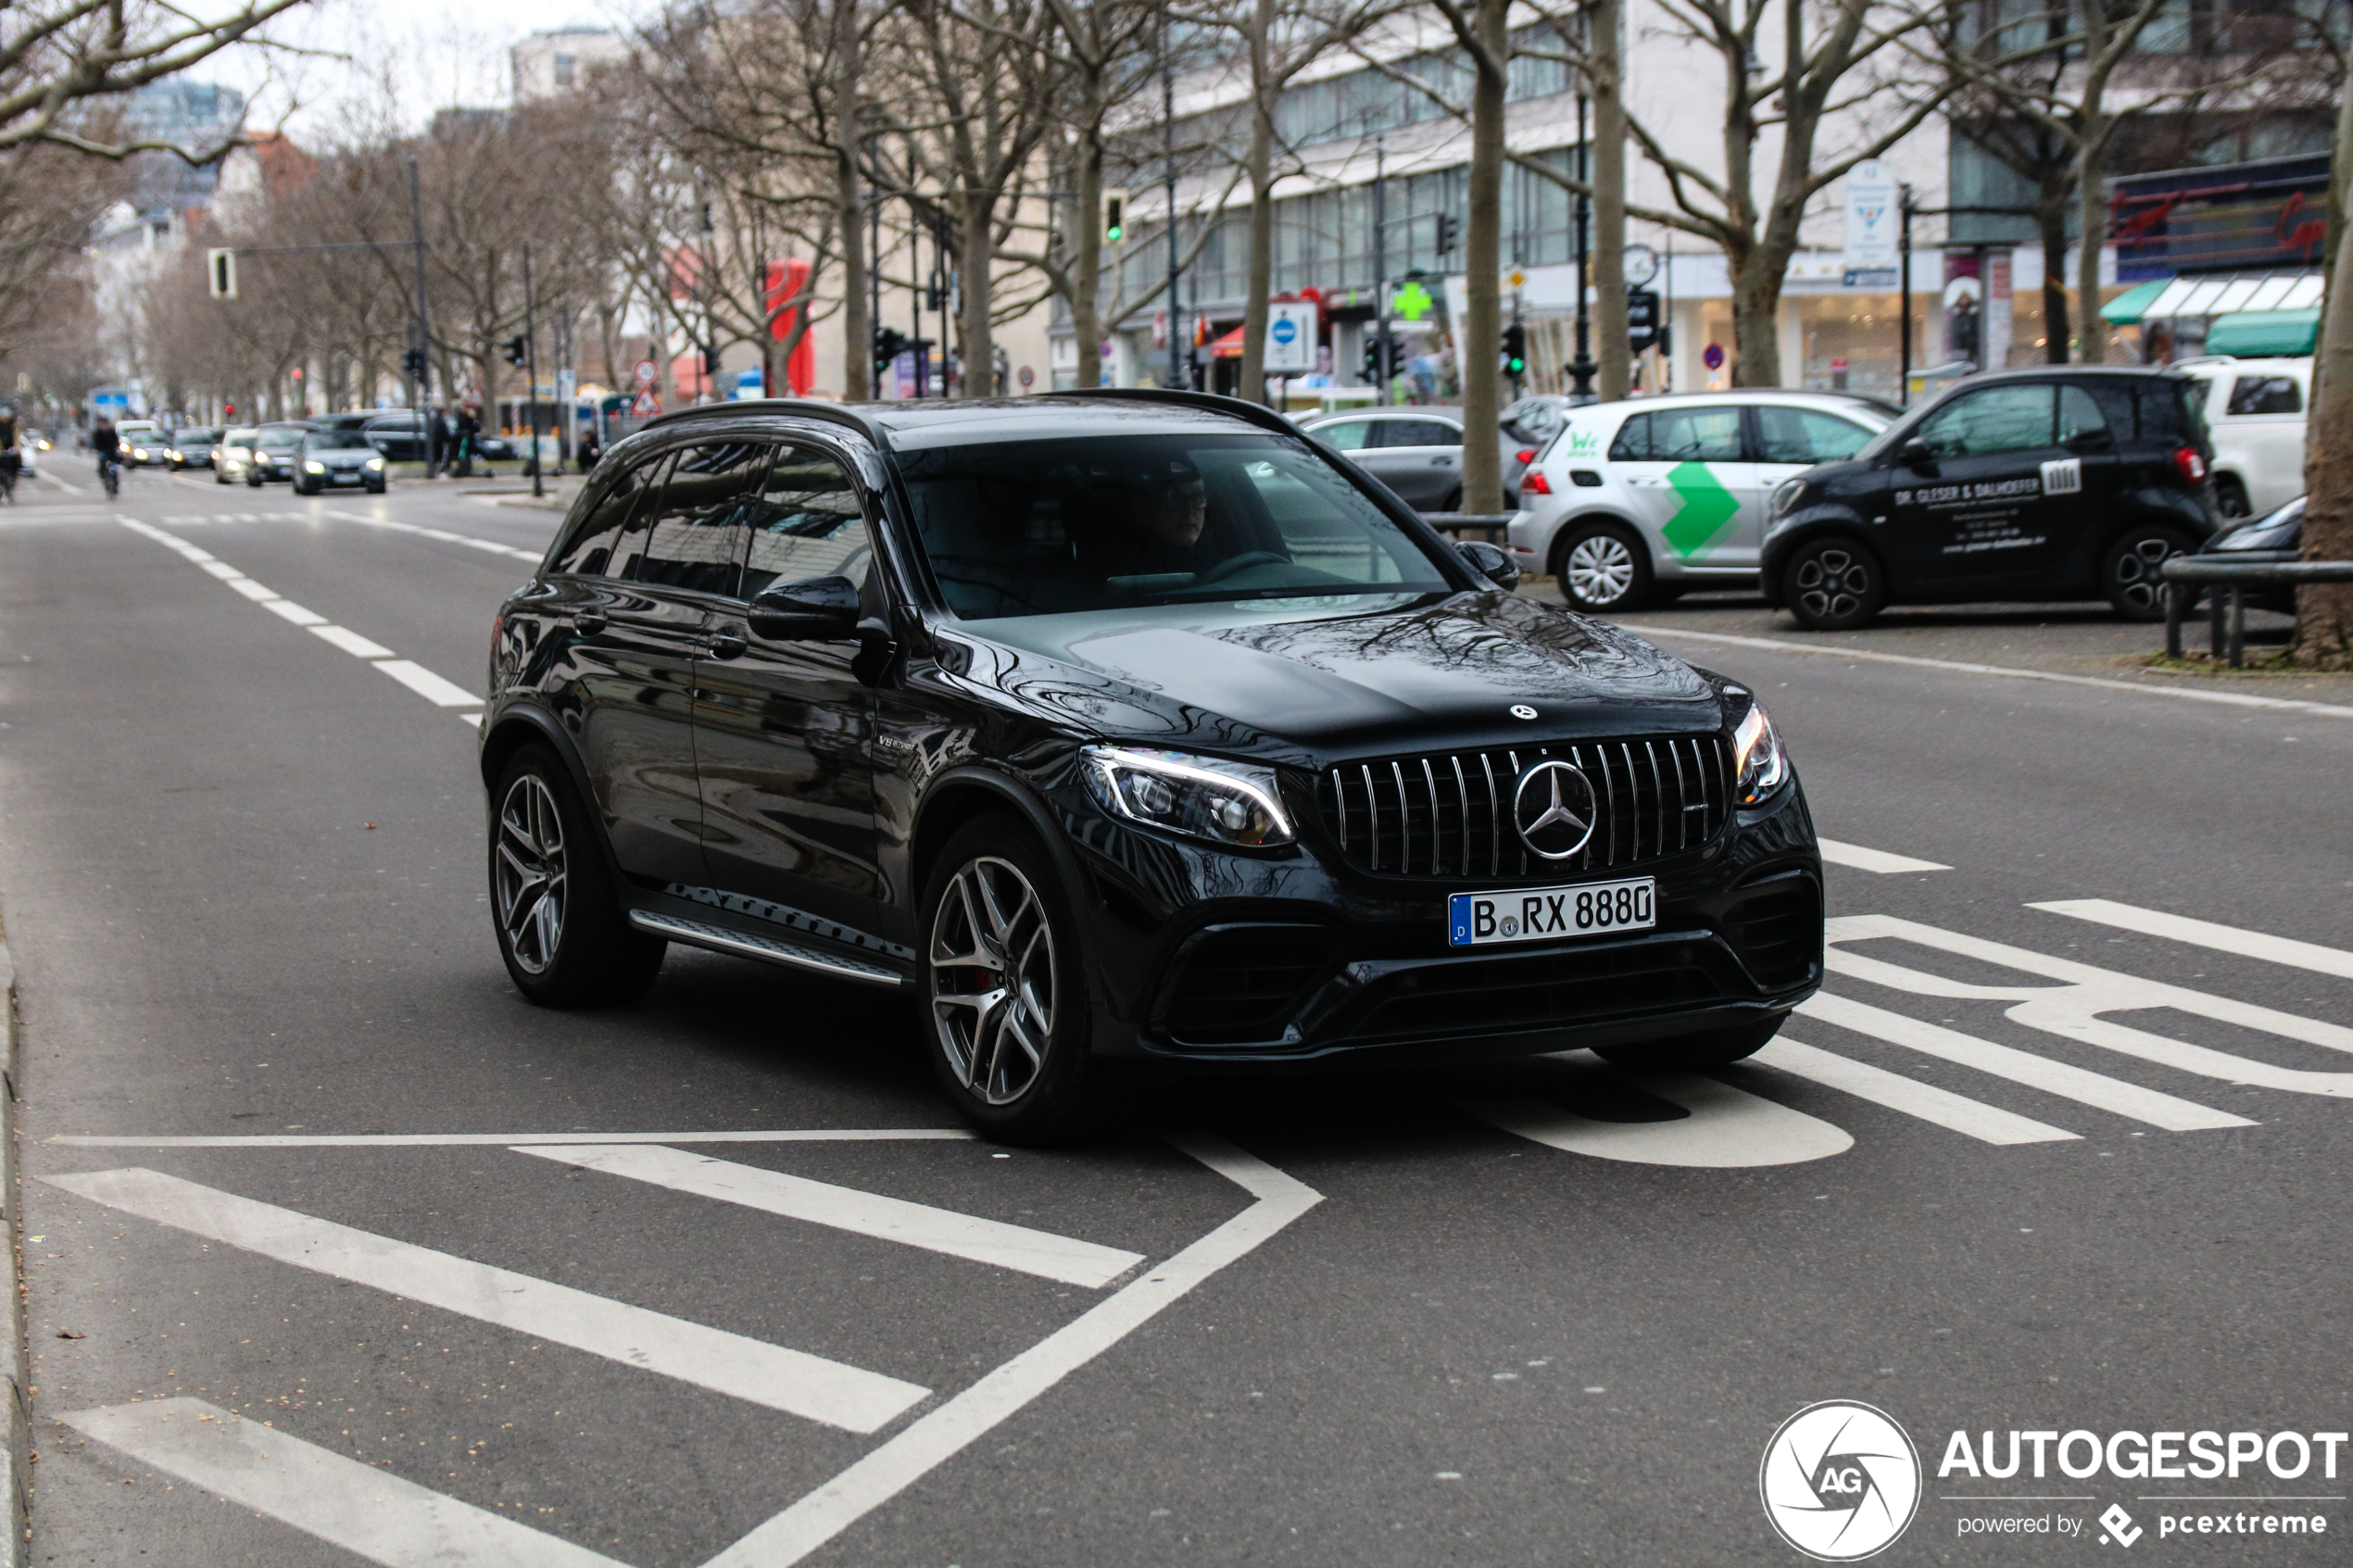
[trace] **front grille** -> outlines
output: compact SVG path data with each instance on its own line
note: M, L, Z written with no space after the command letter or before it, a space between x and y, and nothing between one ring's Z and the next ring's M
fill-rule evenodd
M1323 932L1292 928L1249 926L1208 933L1191 946L1167 989L1165 1026L1172 1038L1188 1045L1227 1045L1278 1039L1308 986L1330 965L1331 939Z
M1337 766L1319 777L1317 792L1321 816L1352 867L1384 874L1439 877L1515 877L1619 868L1706 845L1726 823L1730 794L1730 752L1721 735L1601 741L1403 758ZM1549 861L1528 851L1511 818L1513 794L1523 769L1547 759L1570 761L1593 784L1598 816L1592 834L1574 856Z

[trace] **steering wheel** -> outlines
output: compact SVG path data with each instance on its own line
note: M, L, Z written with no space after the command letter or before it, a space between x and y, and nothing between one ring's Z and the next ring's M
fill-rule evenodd
M1223 580L1248 567L1264 564L1288 564L1288 558L1276 552L1252 551L1231 558L1197 577L1193 586L1204 586Z

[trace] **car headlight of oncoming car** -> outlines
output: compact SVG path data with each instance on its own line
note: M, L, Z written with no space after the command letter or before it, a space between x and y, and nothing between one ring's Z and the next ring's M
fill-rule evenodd
M1790 769L1786 752L1769 719L1761 705L1753 704L1735 728L1733 742L1736 779L1734 797L1738 806L1758 805L1778 790L1788 779Z
M1295 837L1272 768L1184 753L1101 744L1082 748L1088 787L1106 810L1126 820L1222 846L1258 847L1290 844Z
M381 470L385 467L384 459L380 456L368 458L363 466L371 470Z
M327 471L325 464L316 460L307 460L304 464L305 470L316 474L323 474Z

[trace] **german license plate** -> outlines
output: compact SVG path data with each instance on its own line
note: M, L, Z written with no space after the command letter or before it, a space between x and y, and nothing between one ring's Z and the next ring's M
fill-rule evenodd
M1655 880L1648 877L1557 887L1453 894L1448 898L1448 945L1463 947L1579 937L1615 932L1654 929L1656 922Z

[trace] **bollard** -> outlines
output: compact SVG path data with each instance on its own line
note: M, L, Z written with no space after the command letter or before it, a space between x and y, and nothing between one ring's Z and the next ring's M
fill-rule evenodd
M2183 584L2170 584L2166 596L2166 652L2168 659L2179 661L2183 657L2183 597L2187 589Z
M2226 608L2225 597L2221 584L2216 583L2208 595L2209 605L2209 659L2219 662L2225 657L2226 632L2225 627Z
M2228 662L2231 669L2244 668L2245 626L2246 615L2244 585L2234 583L2230 585L2230 608L2228 646Z

